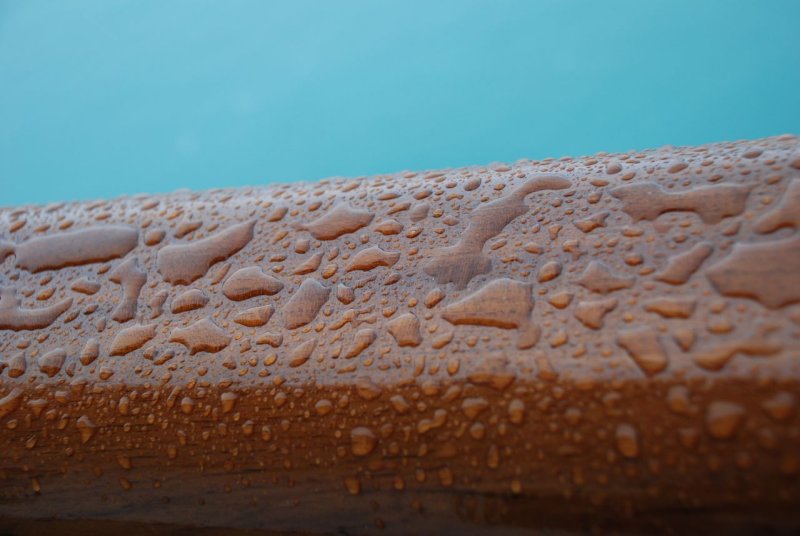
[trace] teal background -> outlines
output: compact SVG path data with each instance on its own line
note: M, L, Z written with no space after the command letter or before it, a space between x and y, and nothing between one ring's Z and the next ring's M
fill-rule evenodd
M800 1L756 0L536 0L268 1L66 0L62 1L0 0L0 205L109 197L128 194L315 179L537 158L759 137L800 131Z

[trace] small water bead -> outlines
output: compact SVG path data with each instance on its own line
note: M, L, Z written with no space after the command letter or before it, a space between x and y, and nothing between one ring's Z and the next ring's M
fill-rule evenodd
M350 433L351 445L351 449L354 455L363 457L369 455L374 449L376 445L376 438L373 432L369 428L363 427L357 427L352 429Z

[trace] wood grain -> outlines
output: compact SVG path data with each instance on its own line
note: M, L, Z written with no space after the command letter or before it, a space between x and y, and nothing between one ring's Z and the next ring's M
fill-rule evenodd
M792 532L800 529L800 418L797 413L800 337L800 139L789 135L760 140L478 167L296 184L0 209L0 528L10 534L117 532L179 533L183 530L363 534L524 533L605 531L636 532Z

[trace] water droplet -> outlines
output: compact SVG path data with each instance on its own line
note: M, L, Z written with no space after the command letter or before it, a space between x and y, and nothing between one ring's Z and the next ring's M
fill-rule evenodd
M351 440L351 448L353 453L357 456L367 456L374 450L376 443L376 438L373 432L369 428L363 427L357 427L352 429L350 434Z

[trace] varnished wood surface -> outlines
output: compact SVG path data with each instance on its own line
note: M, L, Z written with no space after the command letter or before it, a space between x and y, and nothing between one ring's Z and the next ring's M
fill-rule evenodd
M800 140L792 135L761 140L354 179L0 209L0 528L11 534L99 532L170 534L218 530L358 534L653 532L791 532L800 529L800 432L797 406L800 356Z

